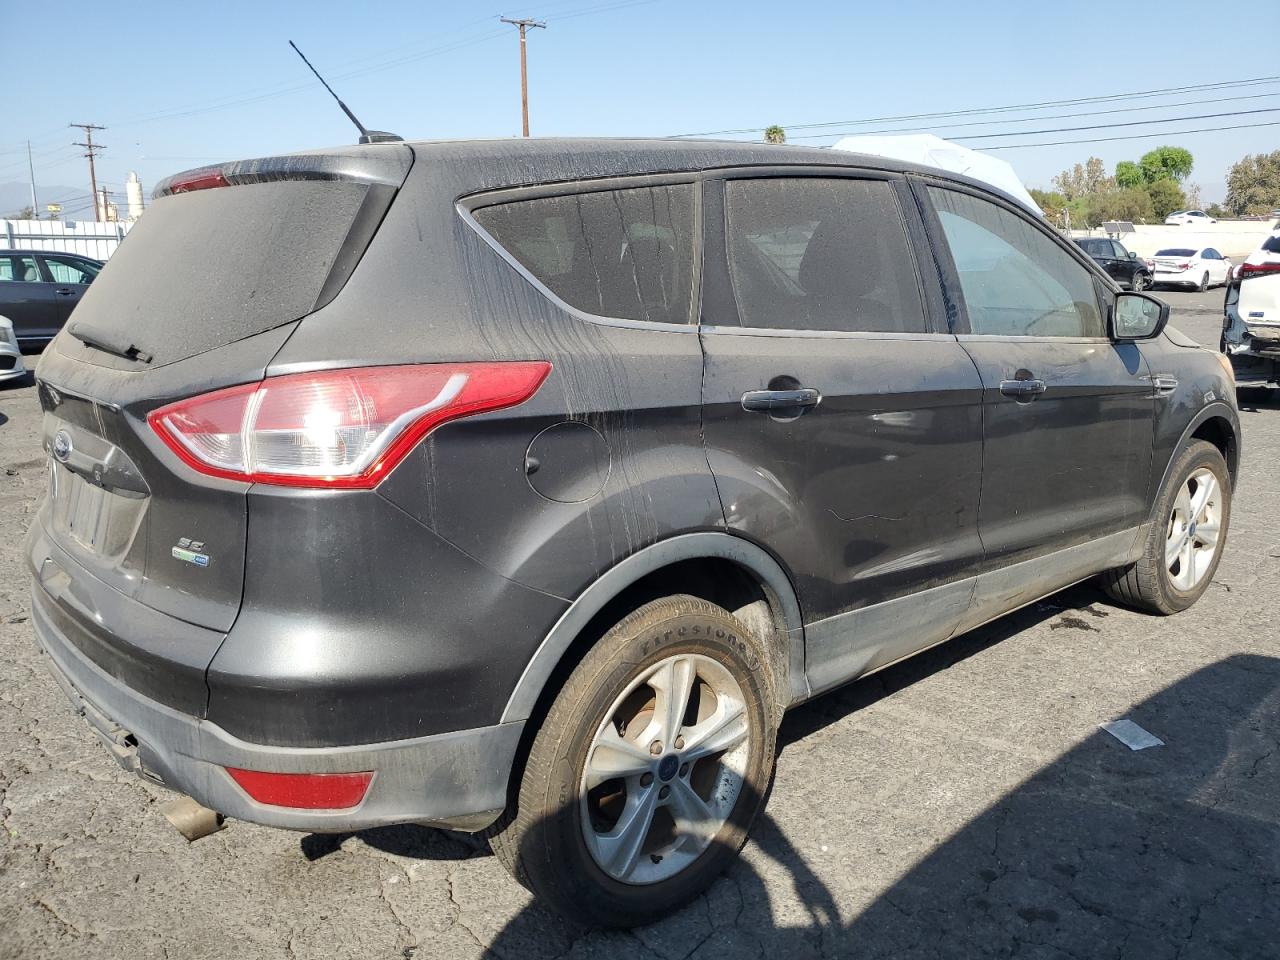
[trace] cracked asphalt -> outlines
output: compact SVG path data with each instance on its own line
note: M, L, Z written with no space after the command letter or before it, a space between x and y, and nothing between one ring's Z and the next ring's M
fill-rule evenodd
M771 800L740 861L704 896L664 922L627 932L596 933L571 927L533 903L478 841L408 825L343 836L299 835L239 823L190 845L157 812L170 794L119 771L47 674L34 645L20 542L45 484L34 389L0 388L0 818L0 957L151 958L258 957L461 958L678 958L719 956L1137 958L1280 957L1280 525L1276 521L1280 400L1258 392L1241 395L1245 455L1228 545L1216 580L1197 607L1170 620L1144 616L1110 605L1094 587L1082 585L788 714ZM1170 295L1177 326L1208 345L1217 342L1221 291ZM1132 753L1097 724L1128 716L1165 741L1163 746Z

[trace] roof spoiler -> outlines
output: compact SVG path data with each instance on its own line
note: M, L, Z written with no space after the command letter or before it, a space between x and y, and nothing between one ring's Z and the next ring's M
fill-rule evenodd
M152 193L154 199L184 192L252 183L297 180L342 180L384 185L399 188L403 183L413 162L413 152L406 144L382 146L375 150L356 147L350 147L229 162L197 168L173 175L159 182Z

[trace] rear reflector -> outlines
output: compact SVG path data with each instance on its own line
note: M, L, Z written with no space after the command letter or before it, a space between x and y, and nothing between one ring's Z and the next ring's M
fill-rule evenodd
M381 481L425 435L447 421L522 404L536 392L552 368L544 361L522 361L365 367L286 375L193 397L152 411L147 420L163 441L190 467L211 476L287 486L369 489Z
M346 809L354 807L363 802L374 772L326 774L292 774L261 772L227 767L228 773L251 798L260 803L299 809Z

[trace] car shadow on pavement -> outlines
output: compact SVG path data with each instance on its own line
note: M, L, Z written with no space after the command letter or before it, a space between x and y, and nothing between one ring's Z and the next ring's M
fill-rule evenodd
M844 902L765 810L753 827L746 857L735 861L704 897L669 918L628 932L593 931L567 923L534 900L487 943L485 956L508 958L575 956L749 956L893 958L924 957L1280 957L1275 932L1280 929L1280 659L1241 654L1202 668L1129 710L1126 716L1161 738L1166 745L1135 752L1101 729L1026 780L937 846L865 905ZM847 715L1053 616L1069 626L1076 612L1097 615L1102 593L1086 583L790 712L779 734L780 751ZM481 840L407 825L360 832L359 839L377 848L416 858L458 860L477 855ZM348 835L312 836L301 841L310 860L336 850ZM840 843L855 850L869 838L843 837ZM536 826L527 842L538 843Z
M1242 387L1237 389L1237 404L1241 413L1254 413L1269 410L1280 410L1280 389L1267 387Z
M934 849L860 910L842 902L767 813L755 824L749 859L736 861L699 904L620 939L618 934L565 929L563 941L546 943L557 922L536 902L512 919L489 944L488 955L506 958L560 954L623 956L648 953L653 945L681 946L678 956L726 956L902 958L907 957L1276 957L1280 914L1280 659L1242 654L1203 668L1134 707L1127 716L1165 741L1165 745L1135 752L1101 729L1010 792ZM753 866L764 858L787 874L790 891L771 868L769 885Z

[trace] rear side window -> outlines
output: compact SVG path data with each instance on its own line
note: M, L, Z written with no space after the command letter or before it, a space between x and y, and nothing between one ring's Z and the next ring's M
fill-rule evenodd
M1015 336L1102 337L1106 332L1091 273L1034 225L990 202L968 194L931 187L928 191L935 205L959 276L972 334Z
M1274 236L1267 239L1262 245L1262 250L1273 253L1280 254L1280 236Z
M691 323L694 255L693 222L694 185L675 184L520 200L476 209L473 214L478 223L539 282L569 306L593 315L641 321L683 324Z
M927 327L913 255L892 184L882 181L824 178L776 178L726 181L726 224L729 267L743 327L856 332L925 332Z
M40 274L34 258L29 256L10 255L12 256L0 256L0 280L24 282L43 282Z

